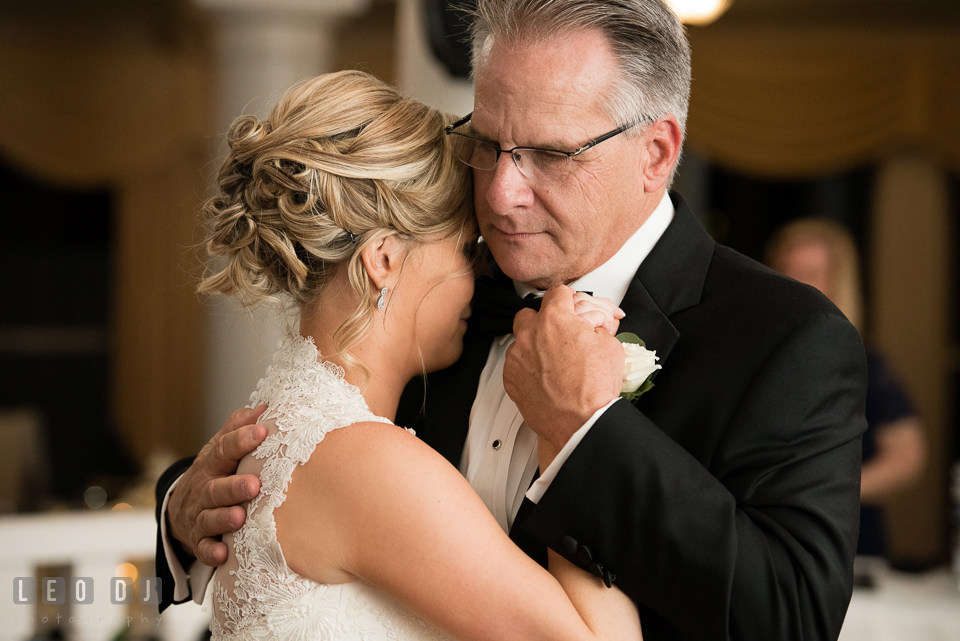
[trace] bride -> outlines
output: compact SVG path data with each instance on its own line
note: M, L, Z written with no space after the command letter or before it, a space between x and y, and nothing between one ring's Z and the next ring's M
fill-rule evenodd
M354 640L446 639L477 640L640 639L638 613L629 598L551 552L548 572L515 547L459 472L412 433L392 424L403 388L415 375L449 366L459 357L470 311L477 240L468 170L453 154L454 141L442 134L450 119L362 72L343 72L315 78L289 90L265 122L247 115L236 120L229 134L230 153L219 175L220 193L204 206L210 253L221 257L220 269L201 282L200 291L236 295L245 305L290 300L300 309L299 331L290 330L250 402L269 405L261 420L269 435L256 451L241 461L239 473L255 473L261 480L260 494L247 505L246 525L224 538L230 554L213 578L213 639ZM580 309L613 327L612 305L586 301ZM540 467L548 464L549 453L541 453Z

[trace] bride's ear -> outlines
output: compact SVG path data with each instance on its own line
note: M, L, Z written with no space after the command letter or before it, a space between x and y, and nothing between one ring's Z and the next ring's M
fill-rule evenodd
M407 246L394 234L390 234L365 247L361 253L361 259L368 276L374 284L377 290L383 287L394 288L398 280L401 268L407 252Z

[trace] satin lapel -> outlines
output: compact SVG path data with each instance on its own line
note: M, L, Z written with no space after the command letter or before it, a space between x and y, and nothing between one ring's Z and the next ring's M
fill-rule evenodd
M624 319L620 323L619 332L630 332L635 334L643 340L647 348L656 351L662 367L679 337L679 333L650 295L638 278L634 278L630 285L620 306L626 314Z
M670 193L675 209L674 219L641 265L630 285L620 306L627 315L620 323L620 332L631 332L643 339L648 348L656 351L662 368L680 336L669 317L699 303L715 244L697 220L679 194Z

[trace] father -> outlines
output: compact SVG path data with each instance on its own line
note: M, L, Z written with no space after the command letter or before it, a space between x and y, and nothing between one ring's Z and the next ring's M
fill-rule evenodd
M713 242L678 195L666 192L681 149L690 80L688 46L681 26L662 0L480 0L474 27L475 111L450 131L479 140L467 163L474 167L477 215L483 237L497 262L493 282L521 294L562 284L612 299L627 313L619 330L638 334L661 358L654 388L634 402L618 399L622 351L615 339L572 323L571 289L549 288L540 312L521 311L500 337L483 336L472 319L460 362L430 377L424 408L422 380L410 384L397 418L459 467L515 541L534 558L544 558L547 545L620 588L637 602L646 639L836 639L851 593L853 553L856 546L865 363L858 333L824 297ZM235 476L236 461L264 438L254 413L238 412L196 459L171 468L158 485L173 539L158 544L158 572L172 585L166 559L179 577L176 600L187 598L182 567L195 554L209 565L223 562L226 549L212 537L240 526L244 511L235 505L257 493L256 478ZM534 484L538 444L561 454ZM206 578L195 570L190 578L202 586ZM169 484L189 466L168 497Z

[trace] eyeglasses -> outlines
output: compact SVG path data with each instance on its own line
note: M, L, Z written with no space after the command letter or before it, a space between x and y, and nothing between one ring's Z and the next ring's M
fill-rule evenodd
M573 170L573 158L601 143L622 133L639 124L653 122L654 118L645 116L633 123L618 128L594 139L572 152L532 147L517 147L507 150L501 149L497 143L457 129L467 124L472 117L472 113L444 128L446 134L459 136L467 140L469 144L455 147L455 153L460 160L472 168L488 171L496 169L501 153L509 153L520 173L532 182L555 182L561 180Z

